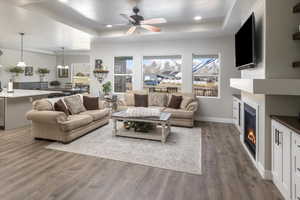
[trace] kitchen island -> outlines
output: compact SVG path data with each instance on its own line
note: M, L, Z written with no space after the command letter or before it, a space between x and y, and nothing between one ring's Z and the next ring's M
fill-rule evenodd
M49 94L57 93L57 91L53 91L31 90L22 90L16 89L15 88L14 93L9 93L4 89L0 94L0 127L5 130L7 130L16 128L23 127L30 124L30 121L27 120L25 116L27 112L31 110L32 108L32 102L37 99L47 98Z

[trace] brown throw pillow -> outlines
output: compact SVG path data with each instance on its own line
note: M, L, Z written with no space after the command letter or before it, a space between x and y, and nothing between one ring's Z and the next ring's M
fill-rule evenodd
M148 95L146 95L134 94L135 107L148 107Z
M182 101L182 96L178 96L172 95L171 99L168 105L169 108L178 109L179 109Z
M99 101L98 97L95 97L83 96L83 103L86 109L89 110L98 110L99 108Z
M69 111L64 102L60 99L61 100L57 100L59 101L55 102L54 106L54 110L57 111L64 112L67 116L69 115Z

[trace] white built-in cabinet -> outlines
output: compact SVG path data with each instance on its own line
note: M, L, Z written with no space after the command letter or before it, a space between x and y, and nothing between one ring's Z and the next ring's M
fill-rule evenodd
M292 183L293 199L298 200L300 200L300 135L294 134L292 140L293 140L292 157L293 155L292 173Z
M277 187L286 200L300 200L300 147L300 135L282 124L272 119L272 178L274 183Z
M237 97L233 96L233 123L240 132L242 131L242 104L241 100Z

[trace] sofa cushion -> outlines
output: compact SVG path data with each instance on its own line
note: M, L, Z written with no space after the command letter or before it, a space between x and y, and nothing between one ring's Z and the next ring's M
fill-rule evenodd
M134 94L132 93L125 93L124 95L124 99L126 106L134 106Z
M51 103L51 102L46 99L40 99L42 100L37 100L33 102L33 108L34 110L43 111L53 111L53 107Z
M88 110L95 110L99 109L99 98L97 97L83 96L83 103L87 111Z
M101 110L90 110L80 113L80 115L88 115L92 116L94 121L100 120L109 115L110 112L109 109L103 109Z
M182 103L181 101L180 109L186 109L186 108L193 100L193 98L187 96L183 96Z
M146 95L134 94L134 98L135 104L134 102L135 107L148 107L148 95Z
M64 112L67 116L69 115L69 111L64 102L60 99L61 100L59 100L55 103L54 104L54 110L57 111Z
M147 108L153 109L157 109L161 111L162 111L166 108L165 107L155 106L150 106Z
M170 113L173 115L170 117L175 118L188 119L192 119L194 114L194 112L190 111L188 111L180 109L165 108L163 111L163 112Z
M150 93L149 94L149 106L156 106L163 107L167 105L167 94L163 93L160 93L152 92Z
M178 96L172 95L171 99L167 107L168 107L168 108L179 109L182 101L182 96Z
M82 97L79 95L76 95L72 96L66 97L65 96L64 101L66 104L68 108L72 115L78 114L78 113L86 111L86 110L83 104Z
M61 122L60 124L63 131L71 131L86 125L91 124L89 123L93 122L93 117L89 115L70 115L67 120L68 121Z

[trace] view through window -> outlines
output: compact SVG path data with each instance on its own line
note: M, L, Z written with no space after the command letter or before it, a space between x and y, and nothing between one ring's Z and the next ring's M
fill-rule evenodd
M115 57L114 62L114 92L119 93L124 93L124 92L132 90L132 84L133 64L133 57Z
M215 97L219 97L219 87L220 67L220 63L219 56L217 55L193 55L193 89L194 93L198 96Z
M169 92L167 93L177 92L181 90L182 80L182 74L181 69L182 61L180 56L145 56L143 59L143 72L144 88L154 92Z

